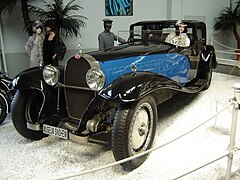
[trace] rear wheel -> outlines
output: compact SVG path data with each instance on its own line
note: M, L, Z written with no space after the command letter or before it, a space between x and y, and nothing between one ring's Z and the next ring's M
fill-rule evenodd
M13 124L16 130L24 137L28 139L35 140L39 140L47 136L47 135L43 134L42 131L32 130L27 128L27 123L36 124L38 124L38 116L42 106L43 101L43 97L40 92L36 91L17 91L17 92L14 97L12 104L12 118Z
M118 110L116 116L114 120L112 135L112 148L114 156L117 161L140 153L145 151L151 148L154 138L156 129L157 113L157 109L156 104L154 98L150 95L149 95L134 103L129 107L121 106ZM145 155L138 158L132 160L125 163L121 164L125 170L131 170L136 168L140 166L146 159L148 155Z

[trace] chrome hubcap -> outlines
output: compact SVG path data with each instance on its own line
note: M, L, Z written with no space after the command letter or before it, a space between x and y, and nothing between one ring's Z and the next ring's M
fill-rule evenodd
M147 137L149 126L149 117L147 112L145 108L141 108L137 113L136 117L132 127L132 135L131 140L133 149L139 149L144 143Z

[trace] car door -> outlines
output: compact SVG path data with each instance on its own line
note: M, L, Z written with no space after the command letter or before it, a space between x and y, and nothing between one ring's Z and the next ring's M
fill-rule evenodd
M188 57L189 57L190 65L190 70L189 79L191 80L195 78L196 76L199 63L200 57L200 48L201 50L203 45L202 40L202 32L200 27L193 26L189 31L188 36L190 39L190 50L191 50Z

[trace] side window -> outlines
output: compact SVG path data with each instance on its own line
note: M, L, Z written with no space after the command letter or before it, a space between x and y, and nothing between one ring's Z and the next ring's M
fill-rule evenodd
M133 33L135 36L133 37L135 40L138 39L140 40L142 35L142 26L134 26ZM140 36L137 36L138 35Z
M201 26L198 26L196 30L196 37L197 35L196 40L195 46L196 54L199 54L200 48L202 47L203 43L202 44L203 39L203 36Z
M200 27L198 27L197 30L197 36L199 41L202 41L202 31Z
M195 41L195 39L193 34L193 30L190 26L190 29L188 26L187 31L187 35L190 41L190 46L194 45Z

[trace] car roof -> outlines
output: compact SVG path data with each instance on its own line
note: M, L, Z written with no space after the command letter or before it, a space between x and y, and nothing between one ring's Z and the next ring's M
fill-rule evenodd
M147 20L145 21L141 21L131 24L131 26L138 26L148 24L177 24L175 23L179 20ZM199 25L205 25L205 23L201 21L195 20L182 20L182 22L188 25L190 24L198 26Z

